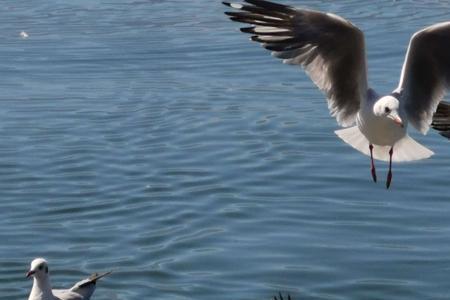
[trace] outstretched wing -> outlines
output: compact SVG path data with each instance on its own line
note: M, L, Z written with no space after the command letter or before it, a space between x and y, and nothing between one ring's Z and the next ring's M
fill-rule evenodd
M433 119L433 115L437 108L439 103L443 98L450 84L450 22L444 22L433 25L415 33L412 37L409 45L402 71L399 85L396 91L401 93L401 101L406 111L409 122L418 130L425 134L428 130Z
M433 117L432 127L436 130L440 131L440 134L445 137L449 139L450 139L450 103L446 102L440 102L438 106L437 110Z
M231 20L250 24L254 26L241 28L242 32L253 34L251 40L262 43L263 47L271 51L273 56L283 59L284 63L299 65L305 68L307 73L318 87L326 94L331 115L336 117L338 123L343 126L349 126L353 124L361 103L367 96L367 83L364 35L360 30L348 21L336 15L317 11L296 8L261 0L244 0L250 5L222 2L227 6L239 10L238 12L226 12Z

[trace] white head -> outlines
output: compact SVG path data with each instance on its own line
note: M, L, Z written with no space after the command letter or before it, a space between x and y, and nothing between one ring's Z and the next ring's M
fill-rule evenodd
M49 270L48 268L48 264L46 260L42 258L36 258L31 262L31 266L29 271L28 271L26 275L27 277L28 278L32 276L37 279L44 279L48 277Z
M399 102L396 98L390 95L382 97L378 100L377 101L374 106L373 109L374 114L379 117L385 117L391 119L393 122L402 127L404 126L403 121L400 117L399 112L400 103Z

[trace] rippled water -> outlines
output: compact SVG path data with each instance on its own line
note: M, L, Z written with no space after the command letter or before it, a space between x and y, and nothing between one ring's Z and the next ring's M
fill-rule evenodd
M237 31L238 25L226 20L221 2L204 0L14 1L4 1L0 10L0 88L0 293L2 299L26 299L31 283L23 277L32 258L42 256L49 259L54 287L68 286L93 271L114 270L114 274L100 283L94 299L268 299L277 291L289 292L297 299L445 299L450 294L450 249L449 142L433 132L418 139L437 153L430 160L395 165L392 190L384 190L386 164L379 163L380 184L371 183L368 159L339 141L332 132L338 127L328 114L323 96L299 69L281 64ZM448 18L450 6L447 1L284 1L288 3L334 12L350 19L366 32L371 85L383 94L396 86L407 43L413 31ZM26 40L19 37L22 30L30 34Z

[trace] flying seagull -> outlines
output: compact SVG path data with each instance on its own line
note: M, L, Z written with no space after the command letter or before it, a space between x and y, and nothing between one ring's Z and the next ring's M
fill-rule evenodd
M233 21L251 24L253 26L240 28L242 32L251 34L251 40L261 43L263 47L271 51L273 56L282 59L284 63L302 66L315 84L325 93L331 115L335 117L339 125L349 128L334 131L340 138L354 148L371 157L371 172L373 180L377 181L374 159L389 162L389 170L385 187L389 188L392 180L392 162L411 161L429 158L434 153L411 138L407 132L408 122L425 135L429 129L435 112L450 84L450 22L438 23L417 32L412 36L408 49L398 85L391 94L381 96L368 86L364 36L362 31L350 22L335 14L293 7L262 0L245 0L246 4L222 2L237 11L225 12ZM441 130L443 135L449 137L450 133L443 131L442 125L450 126L450 113L447 105L441 104L442 117L437 116L434 129Z
M42 258L36 258L31 263L30 270L26 273L27 278L32 277L34 278L33 282L33 286L29 296L28 300L89 300L95 289L97 280L111 273L112 272L108 272L100 274L95 273L88 278L76 283L71 289L60 290L52 289L49 276L49 270L47 261Z

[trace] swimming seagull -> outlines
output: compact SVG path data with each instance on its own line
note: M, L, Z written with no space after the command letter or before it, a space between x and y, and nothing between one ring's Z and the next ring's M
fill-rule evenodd
M31 275L34 279L33 282L33 286L29 296L28 300L89 300L95 289L97 280L111 273L111 272L100 274L95 273L88 278L76 283L72 288L64 290L58 290L52 289L49 276L49 270L47 261L42 258L36 258L31 263L31 267L26 275L28 279Z
M411 138L407 133L408 122L423 134L428 131L434 114L450 83L450 22L438 23L415 33L411 39L402 70L398 87L389 95L381 96L368 86L364 38L363 32L350 22L335 14L293 7L262 0L244 0L249 4L223 3L239 12L225 12L234 21L251 24L253 26L241 28L242 32L251 34L251 40L261 43L263 47L271 51L273 56L282 59L284 63L302 66L313 81L325 94L328 100L328 107L332 116L336 117L338 124L348 128L334 131L340 138L354 148L371 157L371 172L373 180L377 181L374 159L389 162L389 170L385 187L389 188L392 180L392 162L410 161L428 158L434 153ZM450 116L445 123L450 124Z

